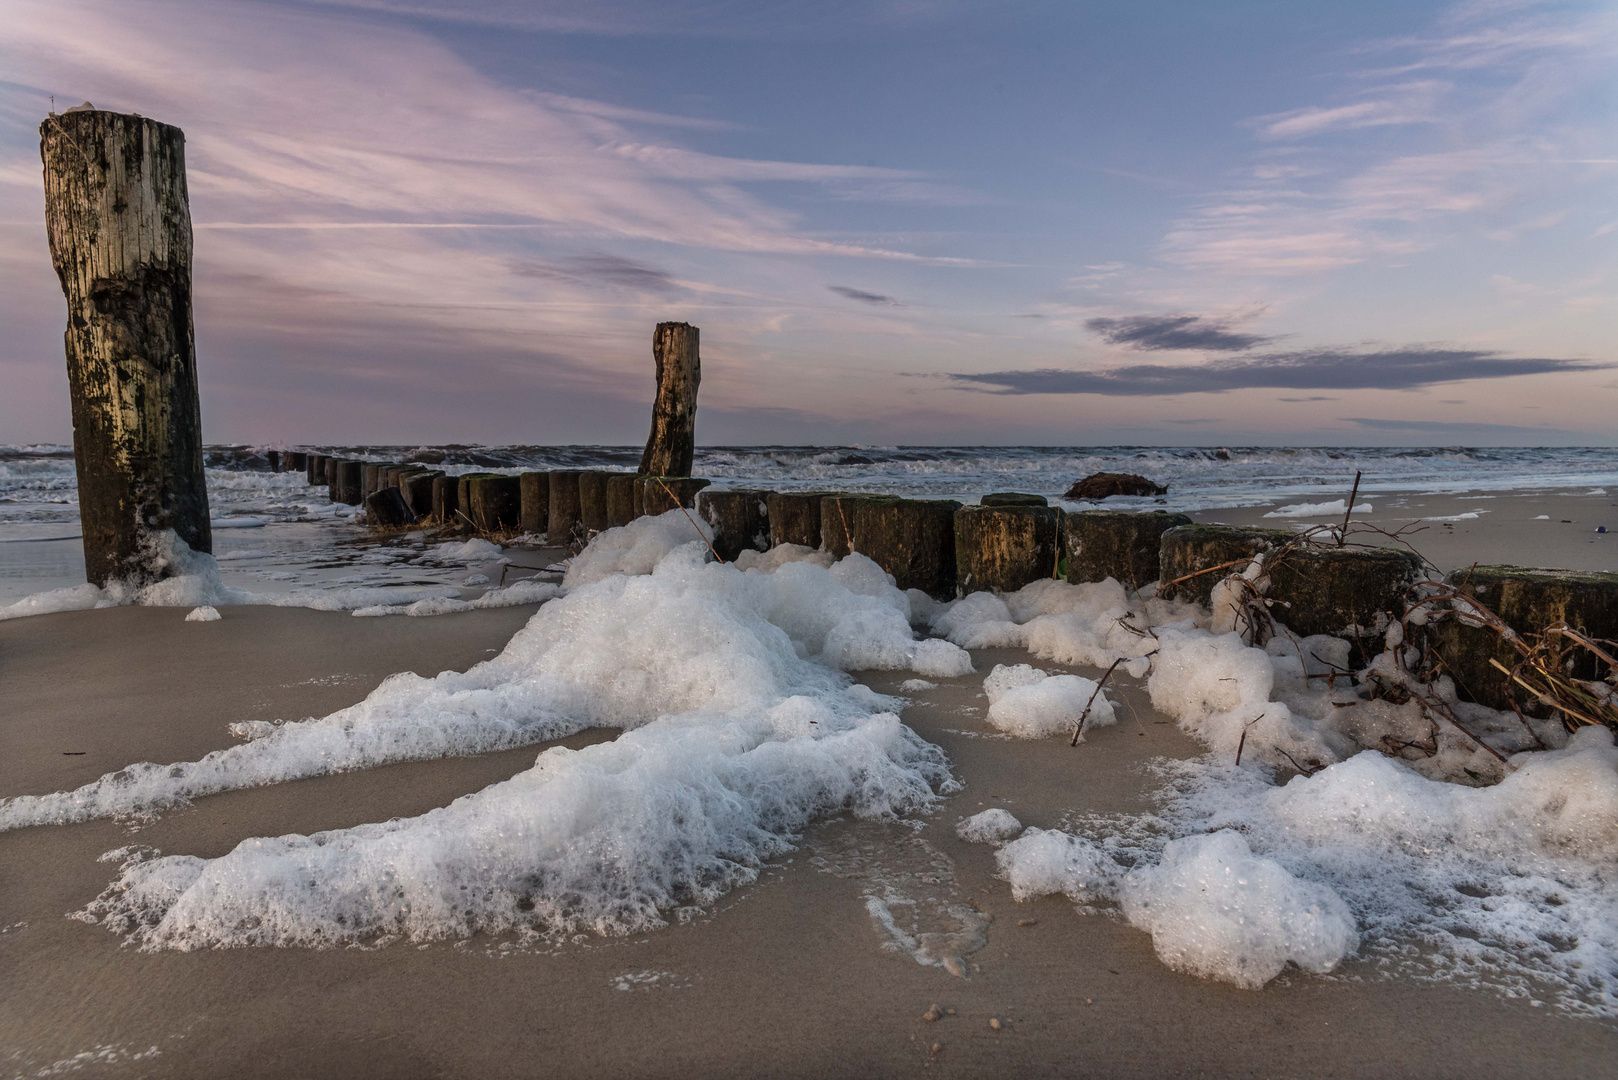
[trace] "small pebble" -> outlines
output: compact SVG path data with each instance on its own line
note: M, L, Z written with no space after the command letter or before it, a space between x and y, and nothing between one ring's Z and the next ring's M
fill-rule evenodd
M1000 1020L997 1018L991 1018L989 1021L989 1025L991 1029L997 1031L1001 1030L1002 1025Z
M946 1009L946 1015L952 1016L956 1014L955 1008L951 1007Z
M936 1022L944 1014L939 1005L935 1003L923 1014L922 1019L928 1023Z
M930 1052L935 1055L939 1053L942 1049L942 1043L934 1041L930 1048Z
M1020 927L1030 927L1037 925L1038 919L1019 919L1017 925Z
M1088 1006L1093 1004L1093 1000L1090 998L1086 998L1084 1003Z

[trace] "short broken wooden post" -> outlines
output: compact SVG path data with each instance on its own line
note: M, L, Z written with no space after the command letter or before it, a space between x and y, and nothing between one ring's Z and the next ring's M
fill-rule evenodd
M360 461L342 460L337 463L331 495L332 501L349 505L360 505L363 501L361 490L363 465Z
M303 452L291 452L283 455L283 462L285 466L285 471L307 471L307 454Z
M318 483L317 476L323 477L324 473L321 456L317 453L308 453L306 457L306 471L307 483L312 486Z
M822 548L843 559L852 550L870 558L894 578L898 589L916 588L938 599L954 599L957 583L957 568L954 517L963 504L952 500L911 500L875 495L848 496L836 495L823 498L821 508Z
M586 538L593 536L609 527L606 504L606 484L609 474L603 471L584 471L579 474L579 506L580 522Z
M699 328L683 322L664 322L655 327L653 347L657 384L650 432L639 470L644 476L690 477L694 460L694 431L697 395L700 381Z
M635 473L615 473L608 476L606 483L606 509L609 527L620 527L630 524L638 515L634 507Z
M147 538L156 531L172 530L195 551L212 551L192 317L192 242L182 130L150 119L88 108L46 118L40 127L47 239L68 309L65 347L71 399L79 505L87 579L99 585L118 579L146 582L173 572L171 566L153 566Z
M1035 581L1055 577L1059 555L1061 510L1047 506L1014 504L967 506L957 511L954 517L957 588L961 594L980 591L1014 592Z
M1076 584L1102 581L1110 577L1128 588L1137 590L1160 579L1162 538L1169 529L1193 524L1189 516L1161 511L1138 513L1123 511L1089 510L1065 515L1064 530L1068 582Z
M561 470L549 472L549 522L547 532L548 541L553 545L566 546L579 539L582 528L580 517L580 494L579 471Z
M542 534L547 533L549 521L548 507L549 503L549 475L543 472L524 472L519 475L520 499L520 527L524 534Z
M429 470L410 474L401 481L399 488L407 503L418 520L427 518L432 515L433 497L433 490L436 480L445 474L436 470Z
M715 491L710 488L699 492L695 500L697 515L714 529L712 546L718 557L732 562L744 550L764 551L770 547L767 499L771 493L763 490L737 490Z
M821 545L821 504L826 492L770 492L767 499L767 506L771 545L792 544L818 549Z
M710 480L704 478L641 476L636 478L636 486L639 492L643 516L657 516L680 508L693 509L698 491L711 484Z
M519 529L521 516L520 479L513 475L491 474L473 478L469 484L469 515L479 531L498 532Z
M451 525L457 522L459 476L441 475L434 477L432 491L432 516L439 525Z
M375 528L399 528L415 523L416 517L406 503L399 489L394 487L384 487L369 495L365 502L368 523Z

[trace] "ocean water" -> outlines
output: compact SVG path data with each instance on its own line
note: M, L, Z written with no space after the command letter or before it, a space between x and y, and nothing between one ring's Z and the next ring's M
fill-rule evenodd
M755 446L699 448L693 472L725 486L755 486L779 490L831 489L974 501L989 491L1028 491L1058 497L1077 479L1097 471L1139 472L1169 487L1165 498L1112 500L1109 505L1199 510L1345 497L1357 469L1365 472L1360 491L1452 493L1618 486L1618 450L1607 448L963 447ZM214 548L228 583L260 590L316 584L449 584L446 578L409 565L397 543L377 544L352 522L352 508L327 502L324 487L308 487L302 473L269 473L264 446L213 446L206 451L207 482L215 527ZM60 445L0 446L0 602L83 581L72 448ZM311 450L360 460L428 463L450 472L573 469L634 470L641 448L630 446L326 446Z

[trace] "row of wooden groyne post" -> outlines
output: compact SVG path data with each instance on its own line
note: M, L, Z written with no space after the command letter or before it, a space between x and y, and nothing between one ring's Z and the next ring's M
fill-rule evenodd
M704 479L596 471L448 474L419 465L381 465L296 453L281 455L281 468L306 470L310 483L330 485L333 500L366 505L373 521L399 526L418 520L497 534L548 534L549 543L577 545L600 531L683 506L713 528L712 549L723 560L789 543L828 552L839 559L856 550L893 576L896 585L943 601L975 591L1012 592L1041 579L1061 578L1074 584L1114 579L1133 590L1155 585L1162 596L1208 604L1216 582L1260 553L1286 553L1270 565L1268 595L1275 617L1299 637L1322 634L1348 639L1358 663L1380 650L1387 627L1398 620L1424 572L1422 560L1408 550L1303 544L1293 532L1195 523L1186 515L1166 512L1064 511L1037 494L985 494L980 504L831 491L720 490ZM1618 574L1472 566L1449 576L1447 584L1487 605L1519 634L1536 634L1561 621L1598 638L1618 638ZM1434 627L1431 637L1462 697L1500 708L1533 707L1502 673L1515 660L1496 632L1453 618ZM1578 677L1597 678L1594 668Z

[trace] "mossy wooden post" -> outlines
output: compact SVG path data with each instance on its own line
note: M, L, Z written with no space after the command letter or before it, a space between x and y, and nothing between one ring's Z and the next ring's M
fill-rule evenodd
M1618 639L1618 572L1549 570L1497 565L1472 567L1452 572L1445 580L1463 596L1472 597L1495 614L1519 635L1537 635L1561 623L1596 639ZM1472 626L1451 615L1428 629L1427 637L1463 699L1507 711L1515 705L1531 715L1547 715L1547 707L1488 662L1493 658L1510 670L1521 660L1521 654L1487 626ZM1608 674L1593 655L1580 647L1569 650L1573 667L1566 673L1574 679L1592 681Z
M165 574L151 565L144 541L150 532L171 529L194 550L211 552L209 510L203 469L202 436L192 317L192 242L182 130L150 119L90 108L49 117L40 127L47 239L68 309L65 341L86 575L97 585L119 578L146 581Z
M771 492L767 499L767 505L771 547L789 543L817 549L821 547L821 504L826 492Z
M1046 506L1013 504L966 506L954 514L954 526L957 586L961 594L980 591L1013 592L1034 581L1055 577L1059 555L1061 510Z
M582 530L580 515L580 475L578 471L562 470L549 472L549 522L547 532L549 543L564 547L579 538Z
M520 525L520 481L518 476L493 474L473 478L469 485L469 515L479 531L496 532L519 529Z
M711 484L710 480L704 478L640 476L636 478L636 487L639 492L643 516L657 516L680 508L693 509L698 491Z
M1065 515L1064 532L1068 582L1076 584L1102 581L1110 577L1132 590L1160 580L1162 536L1169 529L1193 524L1189 516L1161 511L1137 513L1119 511L1091 510Z
M821 499L821 547L840 559L855 551L872 559L895 579L896 587L919 589L938 599L953 599L956 593L957 567L954 517L963 504L952 500L910 500L878 495L830 495Z
M606 509L609 527L619 527L627 525L637 516L634 507L634 499L635 475L628 473L614 473L607 476L605 489Z
M714 529L713 548L722 559L733 562L743 550L765 551L770 547L767 499L771 493L763 490L742 490L714 491L706 488L696 495L696 511L699 517Z
M549 475L543 472L526 472L519 475L521 511L521 529L524 534L542 534L547 531L549 523Z
M643 476L690 477L694 458L694 431L697 395L700 381L699 329L686 323L659 323L654 333L653 351L656 368L657 389L654 401L651 429L639 470Z
M579 474L579 510L580 522L586 537L591 537L609 527L606 503L606 485L609 474L603 471L584 471Z
M432 490L432 515L439 525L451 525L457 523L459 477L440 474L434 478Z
M334 481L331 491L331 501L352 505L361 505L363 501L362 490L362 482L363 462L349 460L338 461L334 474Z
M465 473L456 478L457 490L455 520L461 527L473 527L470 485L473 480L490 474L483 472Z

